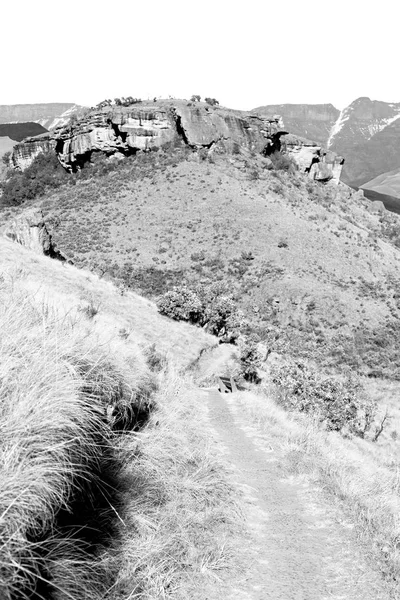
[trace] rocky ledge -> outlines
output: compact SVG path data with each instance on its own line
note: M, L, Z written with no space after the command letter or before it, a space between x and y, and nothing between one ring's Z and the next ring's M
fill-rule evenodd
M89 160L94 152L102 152L108 155L119 154L128 155L143 151L149 151L178 144L184 144L195 150L206 149L210 152L233 154L246 150L251 152L267 154L280 149L282 136L287 136L280 117L275 115L268 116L228 109L203 103L174 100L163 100L154 102L145 102L127 107L111 106L90 110L81 118L41 136L26 139L15 146L11 159L12 165L18 169L24 170L40 152L55 151L61 164L69 171L76 171ZM320 147L314 144L312 152L300 151L290 140L281 147L293 156L301 169L309 172L313 178L330 179L334 176L332 168L328 166L324 167L324 177L319 177L320 170L310 168L314 163L323 162L323 154ZM335 162L326 164L335 165Z

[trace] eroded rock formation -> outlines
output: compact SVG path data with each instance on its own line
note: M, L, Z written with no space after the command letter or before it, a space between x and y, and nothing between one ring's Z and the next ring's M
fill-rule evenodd
M15 147L12 158L12 164L23 171L39 153L54 150L63 166L70 171L78 170L91 156L93 152L101 151L108 155L119 154L127 155L142 151L149 151L176 144L184 144L196 150L204 148L223 153L236 153L244 150L267 155L281 147L280 138L286 135L281 118L275 115L257 115L252 113L228 109L203 103L174 100L160 101L136 104L129 107L109 106L92 110L80 118L45 135L29 138ZM314 163L324 162L322 149L311 142L296 137L296 143L287 140L286 146L303 171L309 171ZM325 181L327 166L313 170L315 178Z
M324 149L315 142L291 134L287 134L281 138L281 150L291 156L295 161L303 172L309 173L310 178L318 181L325 182L331 180L337 184L339 181L344 162L344 158Z
M18 169L23 170L32 164L33 161L40 153L47 152L54 149L55 145L50 132L36 136L27 138L14 146L10 160L11 166Z
M3 235L13 241L18 243L36 253L40 254L44 254L60 260L65 260L65 257L58 251L53 242L45 222L43 214L40 209L27 209L18 217L6 225L3 230Z

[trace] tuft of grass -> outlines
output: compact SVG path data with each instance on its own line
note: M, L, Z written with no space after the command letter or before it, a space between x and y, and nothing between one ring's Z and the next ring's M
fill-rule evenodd
M33 600L120 600L164 597L185 598L215 581L215 574L226 570L231 559L231 539L239 520L230 485L207 443L203 399L187 380L167 371L166 345L151 343L160 332L169 332L168 342L189 359L193 350L186 342L189 338L197 348L204 347L204 333L162 320L151 303L130 297L127 306L145 331L147 343L138 334L138 325L129 328L129 337L121 335L124 302L111 285L43 258L36 258L35 283L31 284L28 256L25 270L6 270L0 280L0 585L0 600L28 599ZM98 318L88 320L78 308L81 296L95 290L103 306ZM49 291L43 278L39 289L36 283L41 268L47 266L52 285L63 284L68 293L64 298L52 288L54 308L48 302ZM176 368L185 367L182 360Z
M104 346L99 346L81 323L57 313L18 289L18 279L7 283L4 279L0 287L0 328L2 333L0 351L0 597L5 600L20 598L47 598L54 593L60 598L101 600L109 586L112 573L98 558L114 519L115 476L118 471L115 452L117 434L113 433L116 419L130 427L155 389L139 349L128 358L114 362Z

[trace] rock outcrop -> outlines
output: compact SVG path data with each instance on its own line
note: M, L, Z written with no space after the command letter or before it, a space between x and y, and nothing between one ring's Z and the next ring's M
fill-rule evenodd
M94 152L102 152L108 155L127 155L142 151L149 151L169 146L186 145L195 150L206 149L212 152L234 154L244 151L267 155L281 148L281 136L286 136L286 148L293 156L301 170L309 172L314 164L323 162L331 165L328 175L326 166L312 169L313 177L322 180L334 178L332 165L337 166L335 161L328 163L320 146L297 137L294 143L288 138L280 117L275 115L260 115L213 106L203 103L172 100L136 104L129 107L116 106L93 109L80 118L47 134L27 139L16 145L11 159L14 167L22 170L26 168L40 152L55 151L61 163L67 170L76 171L89 161Z
M106 107L99 109L94 109L75 122L55 129L50 134L28 139L15 147L12 160L14 166L23 170L38 153L52 149L56 152L62 165L69 170L75 170L88 160L93 152L101 151L109 155L117 153L128 154L160 148L168 144L184 143L194 149L209 148L223 152L234 152L236 147L260 153L267 147L274 149L284 131L280 118L275 116L261 117L248 113L210 106L203 103L192 103L184 101L159 101L155 103L143 103L127 107Z
M55 247L45 222L42 211L38 209L27 209L18 217L6 225L3 230L3 235L13 241L18 243L36 253L40 254L44 254L63 261L65 258Z
M293 158L298 165L301 171L309 173L310 178L319 181L324 182L332 180L335 184L339 182L344 162L344 158L333 153L325 150L315 142L288 133L281 138L281 150Z
M23 142L19 143L14 146L10 160L11 167L17 168L23 170L30 166L35 158L41 153L48 152L55 149L55 144L50 132L36 136L27 138Z

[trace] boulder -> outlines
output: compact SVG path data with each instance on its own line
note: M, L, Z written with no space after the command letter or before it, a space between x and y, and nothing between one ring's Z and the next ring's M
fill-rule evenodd
M370 202L369 206L369 210L371 213L380 214L386 212L386 210L385 206L383 202L379 200L375 200Z
M51 238L45 224L41 210L35 209L26 209L20 217L18 217L10 223L6 225L3 231L3 235L10 239L39 254L49 254L51 249Z
M310 178L318 181L325 182L332 180L334 183L339 184L341 172L344 163L344 159L332 152L328 152L315 142L292 134L284 134L281 140L281 151L291 156L302 172L309 173Z

